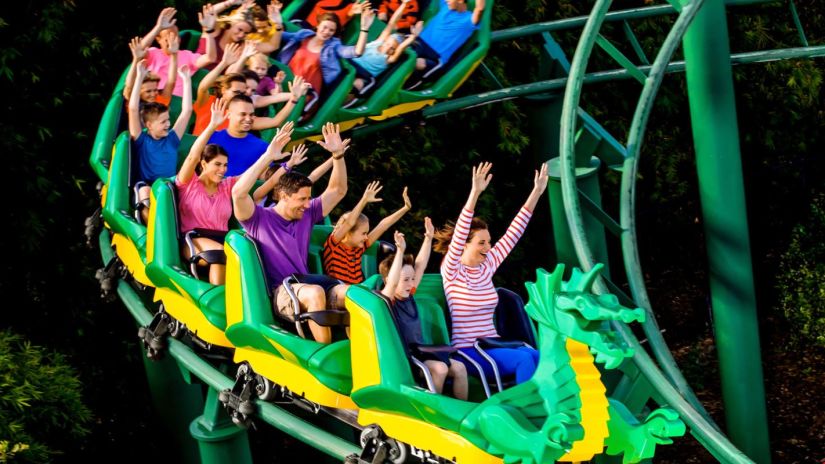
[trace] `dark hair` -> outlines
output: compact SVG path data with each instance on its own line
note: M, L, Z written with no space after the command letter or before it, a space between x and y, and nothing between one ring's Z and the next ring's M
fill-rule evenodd
M246 103L253 104L253 102L251 98L245 94L238 94L231 98L227 106L229 107L230 106L234 103L238 101L244 102Z
M244 69L241 73L245 80L247 80L251 79L259 83L260 79L260 78L257 73L249 69Z
M338 36L341 31L341 27L340 20L336 14L328 12L318 14L316 17L317 23L319 26L321 22L325 21L329 21L333 22L336 26L335 36ZM317 32L317 25L316 30Z
M435 232L434 239L433 250L438 253L443 254L447 252L454 233L455 223L450 221L442 228ZM478 217L473 217L471 222L470 229L467 239L467 242L471 241L475 233L480 230L487 230L488 228L487 223Z
M384 258L379 265L378 269L380 274L384 280L386 285L386 280L391 267L395 257L394 254ZM403 265L409 265L414 267L414 258L412 254L405 254L403 260Z
M212 160L218 156L224 156L228 158L228 154L224 148L220 145L216 144L207 144L204 149L201 155L201 161L208 163ZM197 174L200 175L201 171L201 166L198 162L195 169Z
M143 106L140 111L141 119L145 122L149 120L153 120L161 114L169 111L168 107L164 104L159 103L155 102L147 102L143 104Z
M302 173L295 171L290 171L290 172L283 174L279 180L278 183L273 192L273 195L276 199L281 192L287 195L291 195L297 192L302 188L306 187L310 187L314 184L311 179Z
M246 79L243 74L237 73L229 73L231 74L226 74L217 79L215 84L213 88L217 89L222 96L224 91L230 87L231 83L238 82L246 85Z

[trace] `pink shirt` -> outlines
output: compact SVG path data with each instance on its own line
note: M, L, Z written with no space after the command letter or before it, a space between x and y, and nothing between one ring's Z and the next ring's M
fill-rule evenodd
M486 258L479 266L472 267L461 264L460 259L468 237L473 216L473 211L464 208L455 226L454 233L446 255L441 265L441 271L445 294L452 321L452 344L458 348L471 347L477 338L498 336L493 320L494 312L499 300L492 279L494 273L516 244L525 230L531 217L530 210L522 208L514 219L505 234L491 249Z
M160 77L158 88L161 89L166 85L171 57L165 53L160 48L154 47L150 47L147 51L146 61L148 69ZM189 67L192 74L198 69L196 62L203 55L187 50L179 50L177 60L178 69L185 65ZM173 95L182 96L183 92L183 84L179 76L175 82L175 87L173 91Z
M196 228L209 229L223 231L228 231L228 223L232 215L232 209L231 190L237 181L238 177L227 177L218 185L218 189L213 195L207 192L204 185L199 180L199 176L195 173L188 183L184 184L176 177L175 182L178 189L178 206L180 217L180 231L185 233Z

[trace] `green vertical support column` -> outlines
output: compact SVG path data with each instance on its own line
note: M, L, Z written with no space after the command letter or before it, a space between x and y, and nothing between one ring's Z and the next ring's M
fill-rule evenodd
M561 159L557 157L550 160L548 166L549 181L548 192L550 203L552 225L558 262L566 264L567 272L574 267L581 267L570 233L570 229L564 208L561 180ZM583 225L596 262L603 263L605 267L603 274L607 275L608 263L608 258L604 226L590 214L585 212L583 216ZM576 168L576 180L578 189L586 195L597 205L601 208L601 198L598 173L601 162L597 157L591 157L589 166Z
M219 393L215 390L210 388L207 394L203 415L195 419L190 425L190 432L193 438L198 442L202 464L221 464L225 463L242 464L252 464L252 459L246 430L235 425L226 413L218 398Z
M744 190L724 0L707 0L683 39L692 126L709 264L710 282L714 322L726 416L727 432L732 442L757 463L770 463L770 454L758 325Z

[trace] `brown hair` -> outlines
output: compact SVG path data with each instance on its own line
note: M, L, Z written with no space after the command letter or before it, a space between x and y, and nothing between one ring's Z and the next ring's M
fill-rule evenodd
M144 78L142 82L142 84L148 83L151 82L155 82L159 83L160 79L160 76L153 72L148 72L146 76Z
M278 182L278 183L273 192L273 195L276 199L281 192L287 195L291 195L297 192L302 188L306 187L310 187L314 184L311 179L302 173L295 171L291 171L282 175Z
M378 269L381 276L386 281L388 274L394 260L395 256L394 254L384 258L379 265ZM409 265L414 267L414 258L412 254L405 254L403 260L403 265Z
M341 31L341 25L338 16L333 13L327 12L316 15L316 16L318 26L324 21L329 21L333 22L336 26L336 30L334 36L338 36ZM316 30L317 32L317 25Z
M141 118L144 122L151 121L157 118L160 114L168 112L169 110L167 106L163 104L155 102L145 102L143 106L140 111Z
M455 222L450 221L442 228L435 232L433 250L438 253L442 254L446 254L453 236L455 227ZM488 229L487 223L478 217L473 217L470 227L470 231L467 238L467 242L471 241L477 231Z
M232 82L238 82L246 85L246 79L242 74L238 73L230 73L222 76L217 79L212 89L217 89L219 96L222 96L225 91L230 87Z
M208 163L212 160L218 156L224 156L228 158L228 154L222 146L217 144L207 144L204 149L203 153L201 155L201 161ZM201 171L201 166L199 162L195 169L197 174L200 175Z

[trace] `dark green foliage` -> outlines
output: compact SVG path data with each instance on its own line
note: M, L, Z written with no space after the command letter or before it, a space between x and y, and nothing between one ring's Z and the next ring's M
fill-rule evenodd
M825 243L822 239L825 234L825 194L820 194L813 200L810 215L792 230L790 245L781 258L781 263L777 286L780 306L792 328L791 337L802 346L815 345L825 349L825 284Z
M42 347L36 346L9 331L0 331L0 462L40 463L51 462L55 456L70 446L71 441L87 436L91 413L81 400L81 382L76 373L61 354L48 351ZM18 451L14 452L16 444Z

